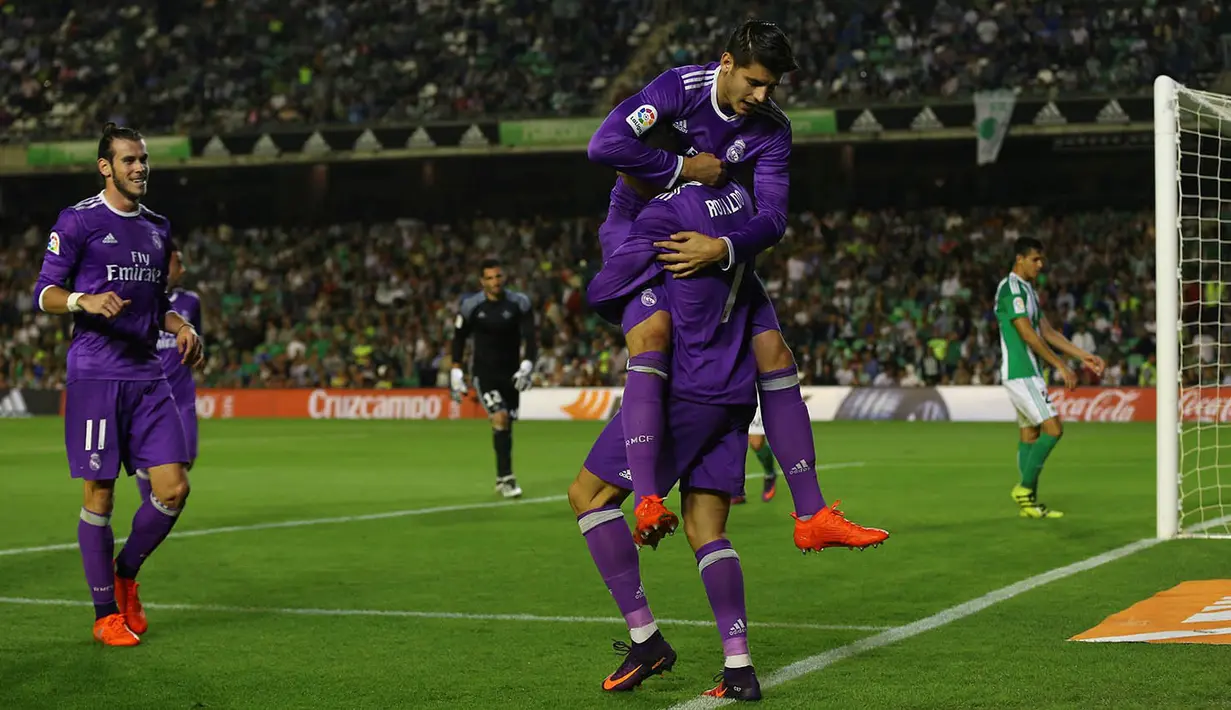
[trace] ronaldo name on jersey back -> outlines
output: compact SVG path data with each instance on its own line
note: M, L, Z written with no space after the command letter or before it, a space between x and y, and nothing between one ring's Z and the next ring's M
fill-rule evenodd
M167 219L140 205L134 212L123 212L109 205L101 193L62 211L50 233L34 295L40 310L43 294L51 285L92 295L112 291L129 303L114 320L80 311L73 314L73 336L67 359L67 382L78 380L156 380L164 377L156 346L166 313L171 310L167 292L167 272L172 246Z
M671 390L672 397L709 404L756 405L756 365L751 346L752 295L759 284L750 264L739 262L725 270L714 265L689 278L676 278L664 273L664 286L673 323ZM691 181L651 200L635 221L629 236L629 249L638 241L666 241L672 233L689 230L721 234L737 229L753 217L751 199L746 190L736 182L715 189Z

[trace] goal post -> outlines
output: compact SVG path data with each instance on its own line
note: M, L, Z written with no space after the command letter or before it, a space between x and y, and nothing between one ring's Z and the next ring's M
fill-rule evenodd
M1231 97L1188 88L1162 75L1154 83L1156 355L1157 359L1156 420L1156 533L1158 537L1231 537L1231 378L1231 335Z
M1178 202L1180 149L1178 127L1178 84L1169 77L1159 75L1154 85L1155 217L1155 258L1157 378L1156 405L1157 537L1165 539L1175 537L1179 532L1181 478L1179 471L1180 453L1179 378L1179 343L1182 327L1179 316L1179 244L1181 229Z

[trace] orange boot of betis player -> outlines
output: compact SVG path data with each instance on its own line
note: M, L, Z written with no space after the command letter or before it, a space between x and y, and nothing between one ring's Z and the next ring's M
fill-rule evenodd
M121 647L135 646L140 643L139 637L128 627L123 615L118 613L109 615L97 620L94 625L93 634L95 639L105 645Z
M678 516L666 508L660 496L648 496L641 499L634 511L636 526L634 533L634 540L639 547L647 545L654 549L663 538L674 533L679 524Z
M865 527L848 520L843 512L837 509L841 501L835 501L834 505L824 507L817 513L807 520L800 520L795 513L790 514L795 520L794 541L796 546L804 552L819 551L829 547L844 547L854 549L879 546L889 537L889 533L883 529Z
M138 589L139 585L135 580L122 578L117 575L115 579L115 597L117 605L129 628L138 635L146 633L148 627L148 621L138 595Z

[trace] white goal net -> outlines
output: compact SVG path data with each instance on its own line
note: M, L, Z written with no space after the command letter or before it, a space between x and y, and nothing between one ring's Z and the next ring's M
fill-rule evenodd
M1158 385L1157 390L1157 511L1159 536L1231 537L1231 97L1190 89L1162 76L1155 83L1156 276Z

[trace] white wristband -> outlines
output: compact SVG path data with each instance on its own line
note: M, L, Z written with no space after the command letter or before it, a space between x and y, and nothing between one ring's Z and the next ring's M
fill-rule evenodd
M86 294L80 292L73 292L67 297L66 306L69 312L81 312L83 309L78 302L81 297Z

